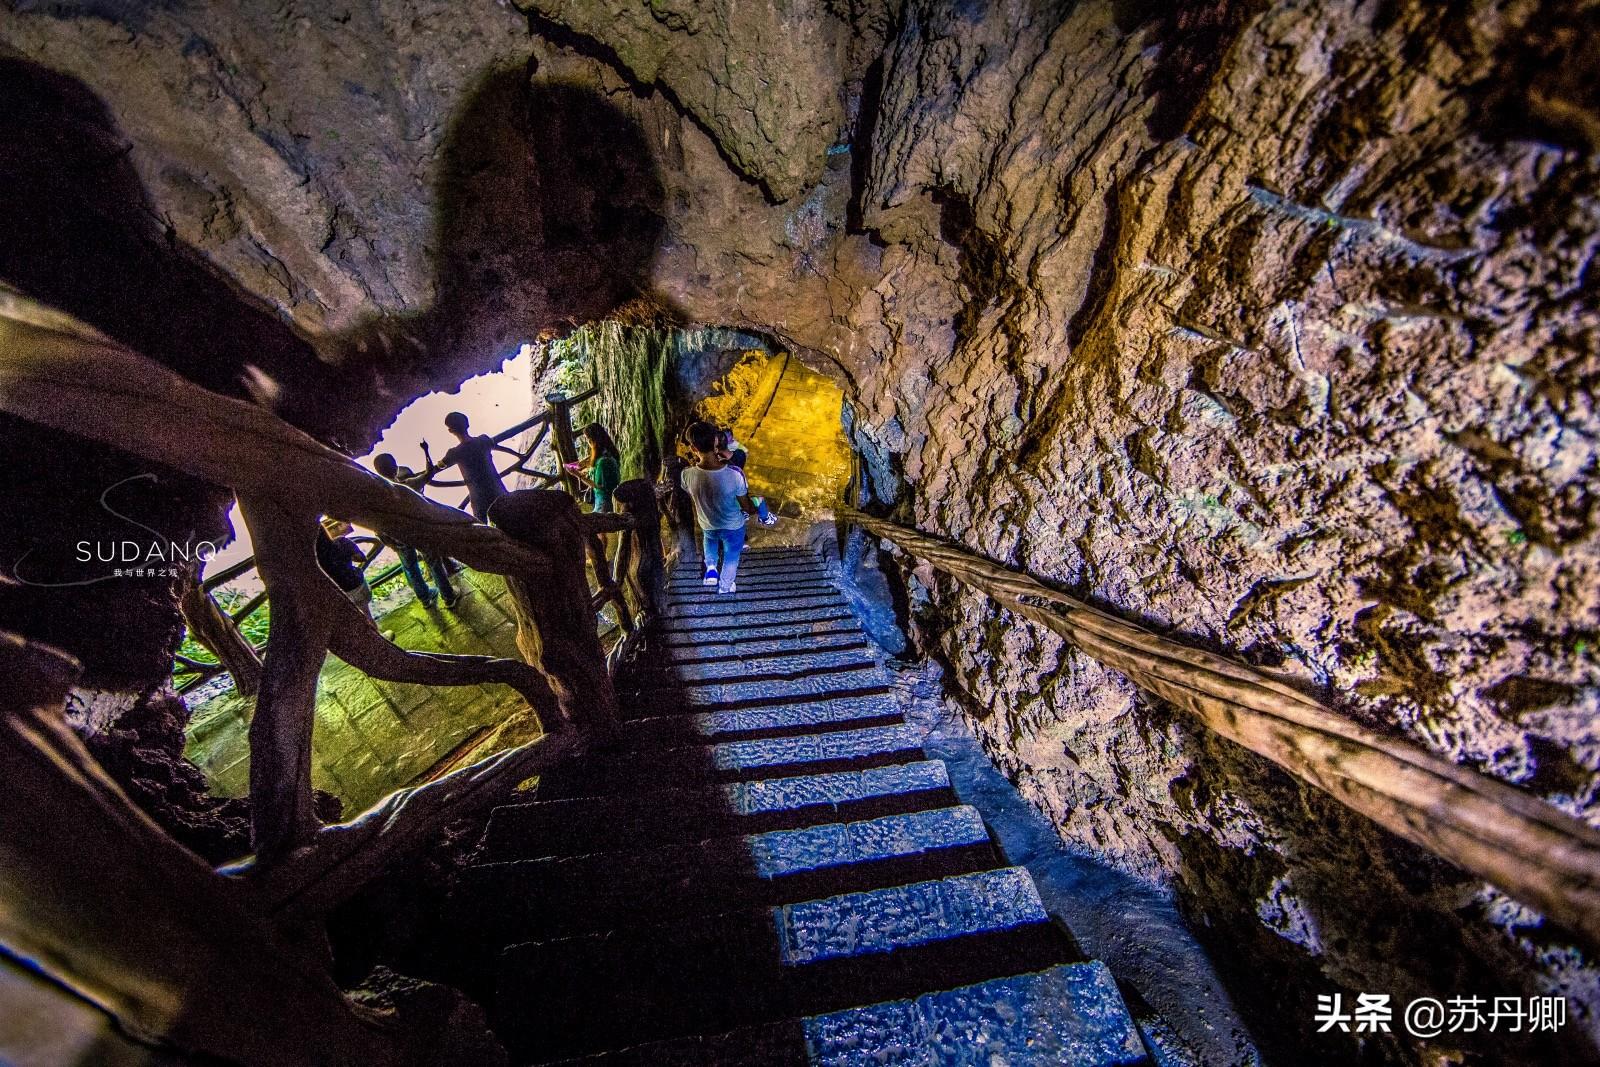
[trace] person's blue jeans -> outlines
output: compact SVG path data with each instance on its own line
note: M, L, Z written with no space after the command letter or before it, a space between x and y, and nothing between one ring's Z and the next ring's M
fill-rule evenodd
M706 568L716 567L719 575L719 588L726 588L734 582L740 556L745 545L746 530L742 526L734 529L702 531L702 542Z
M417 596L425 605L433 602L435 597L424 576L418 551L409 545L399 545L396 549L409 584ZM447 602L455 599L455 593L443 560L437 557L430 556L427 561L440 594Z

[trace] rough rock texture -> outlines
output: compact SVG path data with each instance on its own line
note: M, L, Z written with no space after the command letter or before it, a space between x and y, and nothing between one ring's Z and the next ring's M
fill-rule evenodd
M0 41L85 82L112 107L156 217L352 375L350 420L382 420L417 390L496 361L495 345L595 315L640 288L682 320L764 331L842 383L872 492L911 521L1207 645L1290 670L1352 715L1600 819L1600 597L1594 509L1600 333L1593 257L1600 238L1600 14L1579 0L1123 2L1003 2L726 6L530 4L562 28L523 22L491 2L445 8L398 0L315 14L60 4L14 11L0 23ZM1288 1062L1455 1062L1584 1063L1600 1038L1600 980L1593 959L1518 905L1375 829L1038 632L943 582L911 580L925 640L938 648L992 755L1072 840L1128 870L1168 882L1216 949L1267 1050ZM1317 992L1444 996L1555 992L1571 998L1568 1027L1542 1044L1349 1037L1307 1047ZM432 237L460 203L466 248ZM237 358L191 361L185 372L238 374ZM582 154L576 177L552 160L564 149ZM293 394L320 364L281 376ZM749 95L762 73L783 91Z
M740 3L736 0L661 0L646 5L620 0L603 4L579 0L521 0L520 8L613 50L615 61L642 85L663 85L710 134L738 171L762 184L779 200L789 199L814 184L845 122L846 93L837 76L848 61L854 34L851 26L833 14L829 0L785 0L769 4Z

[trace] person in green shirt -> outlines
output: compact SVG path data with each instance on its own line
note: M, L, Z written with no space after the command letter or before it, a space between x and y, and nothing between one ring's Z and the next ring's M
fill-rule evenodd
M592 490L594 511L610 513L614 509L613 494L620 481L620 454L608 431L596 422L583 427L581 434L587 444L588 452L583 462L567 465L577 478Z

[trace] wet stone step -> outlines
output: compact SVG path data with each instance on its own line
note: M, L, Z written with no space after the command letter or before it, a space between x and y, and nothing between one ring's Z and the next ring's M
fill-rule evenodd
M767 1067L991 1067L1140 1067L1150 1062L1110 973L1101 962L1060 965L1038 973L1008 977L917 997L680 1041L656 1043L578 1060L586 1067Z
M890 951L907 946L943 940L987 929L1003 929L1049 921L1033 881L1024 869L1013 867L961 877L834 897L783 906L777 913L783 963L790 965L809 964L835 958Z
M781 643L781 651L802 651L810 646L810 641L823 640L835 641L841 636L866 639L866 633L854 616L841 615L795 622L776 622L772 624L725 627L661 634L662 641L674 660L705 656L728 656L746 651L771 651Z
M784 631L792 632L800 626L802 634L818 624L851 620L851 616L847 609L818 609L809 611L779 611L743 614L734 618L686 619L662 619L658 630L672 643L679 643L685 639L701 640L755 636Z
M731 626L746 626L809 620L822 617L837 617L849 614L849 606L837 598L814 598L810 601L796 604L787 602L751 606L731 603L711 604L708 611L663 616L660 622L661 628L667 632Z
M836 581L822 571L793 569L775 573L756 573L741 566L737 574L742 589L748 588L752 592L798 588L827 589L837 590ZM704 584L702 572L698 568L689 572L678 572L668 577L668 589L671 594L689 596L710 595L714 587Z
M665 616L669 619L681 619L711 617L730 617L749 618L782 611L812 611L823 608L848 610L848 605L836 592L816 595L767 598L757 600L745 598L739 595L720 595L693 602L680 602L671 606Z
M804 654L816 651L831 651L847 648L869 649L869 645L864 633L852 619L795 636L776 635L747 637L734 640L712 641L674 645L667 649L672 661L679 664L725 661L772 654Z
M601 850L696 842L720 837L867 818L949 805L955 798L942 761L921 761L860 770L709 785L699 790L651 790L620 796L548 801L498 807L491 814L482 853L488 861L575 855Z
M778 573L828 574L827 566L815 558L772 558L743 553L740 559L740 569L750 568L751 572ZM691 557L683 561L669 573L671 577L699 577L702 572L702 559L699 552L695 552Z
M510 947L501 956L494 1012L496 1030L514 1055L539 1061L826 1013L870 1003L915 997L928 990L955 987L1072 961L1072 946L1046 919L1024 870L1004 868L758 910L744 911ZM797 926L804 931L812 950L796 950Z
M891 681L883 670L875 664L819 670L797 677L701 682L686 686L636 692L625 698L641 715L670 714L677 710L752 707L774 704L789 704L838 696L866 695L891 691Z
M756 675L793 674L821 669L855 666L876 666L869 653L866 642L849 643L843 647L830 647L819 642L803 650L775 655L748 654L729 659L698 663L678 661L672 672L684 682L706 681Z
M462 872L450 904L458 928L503 944L609 930L681 916L705 915L943 877L995 867L997 861L982 820L974 808L952 807L839 824L828 824L628 852L610 852L576 857L478 865Z
M893 725L786 737L727 742L723 744L637 750L596 750L582 764L559 767L541 778L540 795L549 799L603 795L633 790L641 782L673 786L710 781L726 781L858 769L923 759L919 733L906 725Z
M687 610L716 607L728 610L736 607L742 610L777 606L786 601L804 600L821 598L829 602L844 602L838 590L824 586L784 586L765 589L747 587L741 583L738 592L729 594L719 593L708 586L692 591L669 593L665 614L674 615Z
M836 729L845 724L856 726L882 725L901 720L902 714L897 702L888 694L820 699L797 704L694 714L673 714L629 721L625 731L625 744L634 747L658 747L702 741L732 740L736 735L774 736L811 732L821 728Z
M1021 1067L1135 1067L1149 1062L1136 1027L1106 965L1093 961L1062 965L1039 973L1003 978L956 989L808 1018L802 1023L809 1062L817 1067L881 1067L887 1065L987 1063Z
M833 583L818 579L794 578L768 579L740 574L737 580L738 592L730 594L719 593L716 586L709 585L696 578L693 582L671 582L667 589L669 603L694 603L725 599L742 601L784 596L833 594L837 596L840 591Z
M808 639L819 635L844 632L864 634L857 620L847 613L808 615L802 613L799 617L783 620L767 620L759 622L743 622L731 625L710 625L687 627L663 628L658 631L666 645L674 649L686 646L720 645L724 643L741 644L759 639L781 637Z

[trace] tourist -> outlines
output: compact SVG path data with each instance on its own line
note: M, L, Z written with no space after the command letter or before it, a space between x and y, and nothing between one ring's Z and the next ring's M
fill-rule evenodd
M732 429L718 428L718 449L727 464L744 472L748 461L748 451L736 440ZM764 498L760 497L751 497L757 508L758 519L765 526L773 526L777 519L772 515Z
M447 430L457 438L458 443L449 450L437 465L433 461L427 443L422 441L421 447L428 465L427 476L451 465L458 467L469 493L470 510L479 521L486 521L489 505L508 492L494 463L493 452L499 451L522 459L519 454L484 435L470 436L468 416L460 412L450 412L443 421Z
M716 587L719 593L734 593L739 556L744 547L746 518L758 512L748 493L748 486L742 471L728 464L719 446L718 430L707 423L699 422L689 426L685 436L696 457L696 464L684 470L681 477L683 486L693 502L697 521L701 529L704 558L703 584Z
M570 463L565 466L580 481L592 491L593 511L607 513L614 511L614 492L620 481L620 454L608 431L598 423L590 423L581 432L587 446L587 455L581 463Z
M349 524L340 520L324 517L319 525L316 546L317 561L322 570L369 619L373 618L371 609L372 593L365 580L364 569L366 558L359 546L348 536L353 531Z
M736 439L731 428L719 428L717 432L719 438L718 449L724 453L725 460L728 464L741 470L745 470L748 459L748 452Z
M398 556L409 584L424 608L434 608L436 599L434 591L424 576L419 552L413 547L379 534L382 539ZM428 479L428 475L399 466L392 454L380 453L373 457L373 469L386 479L419 491ZM459 601L459 595L450 581L448 560L431 552L426 558L433 580L446 607L453 609Z

